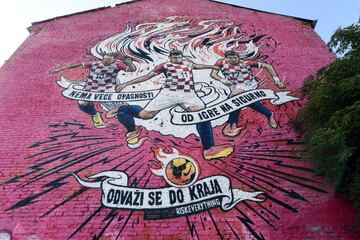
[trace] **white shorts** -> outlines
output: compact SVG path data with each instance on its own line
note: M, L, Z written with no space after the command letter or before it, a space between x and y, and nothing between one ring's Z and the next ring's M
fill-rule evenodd
M204 103L201 99L194 91L190 92L185 92L180 90L176 91L172 91L165 89L161 89L157 96L153 99L145 106L144 110L149 111L159 111L168 108L179 106L186 110L190 107L196 107L200 109L205 108L205 104Z
M240 89L246 91L254 90L258 88L259 84L259 82L257 80L253 79L251 80L245 80L244 82L235 84L230 86L231 91L232 90L236 90Z

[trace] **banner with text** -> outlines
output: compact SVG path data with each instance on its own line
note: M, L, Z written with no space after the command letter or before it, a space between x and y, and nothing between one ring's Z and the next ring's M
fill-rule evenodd
M67 88L63 90L62 95L65 97L73 100L95 102L119 102L119 101L123 102L140 101L147 101L152 99L158 94L159 90L138 91L136 92L125 92L121 93L113 92L92 92L83 90L83 86L75 84L70 84Z
M237 110L248 106L253 103L263 100L270 100L270 104L279 105L294 100L298 100L298 98L288 95L291 91L279 92L275 92L269 89L258 89L249 91L243 93L232 97L215 105L196 112L179 112L174 108L170 110L171 116L171 123L178 125L190 125L198 123L203 122L211 121L217 119Z
M204 211L210 208L216 207L220 207L223 211L227 211L231 209L238 203L245 200L256 201L265 201L256 197L264 192L249 192L232 188L230 180L227 176L216 175L202 179L193 185L188 187L182 188L169 187L152 189L134 188L128 186L128 178L125 173L117 171L105 171L89 177L94 179L100 177L107 177L99 182L88 182L81 179L76 174L72 174L82 186L93 188L102 188L102 204L107 207L120 209L143 210L152 210L157 211L166 209L170 209L167 214L171 217L181 216Z

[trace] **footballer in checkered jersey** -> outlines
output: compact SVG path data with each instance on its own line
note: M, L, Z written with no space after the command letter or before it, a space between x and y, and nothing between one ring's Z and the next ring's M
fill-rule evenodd
M154 98L143 108L136 105L121 105L118 109L117 119L124 125L127 130L127 141L129 147L137 147L139 142L140 128L136 128L133 117L143 119L151 119L162 110L173 107L179 106L188 111L196 111L206 108L205 104L196 93L194 87L193 70L200 69L219 69L215 66L197 64L191 61L184 59L183 53L178 50L172 50L169 54L170 61L159 65L146 75L134 79L128 82L117 85L116 91L120 92L126 87L130 85L140 83L148 80L160 74L164 74L166 78L165 82L158 95ZM204 148L203 153L204 159L209 160L224 157L226 157L232 153L233 149L232 145L215 145L214 142L211 124L210 122L196 123L196 127L201 139Z
M212 70L210 76L226 85L230 88L231 92L229 96L230 97L240 94L246 91L256 89L259 83L257 78L254 75L252 69L255 68L265 68L272 77L276 86L280 88L285 88L285 85L279 78L273 67L269 64L261 62L243 61L237 52L231 50L225 52L225 58L218 60L215 66L217 67ZM229 114L229 119L223 130L223 134L230 137L234 137L240 134L243 127L238 127L237 124L241 109ZM260 102L256 102L249 105L249 107L267 117L270 127L275 128L278 126L273 113ZM225 78L219 77L219 71L221 71Z
M97 61L86 63L81 63L57 68L49 73L56 73L70 68L83 67L88 68L89 72L87 78L84 89L91 92L104 92L108 91L113 88L116 84L116 78L118 71L123 70L129 72L134 72L136 69L130 58L123 59L123 62L117 60L119 54L115 53L106 53L101 61ZM102 128L106 126L99 112L95 108L93 102L83 101L78 101L79 109L91 116L93 124L97 128Z

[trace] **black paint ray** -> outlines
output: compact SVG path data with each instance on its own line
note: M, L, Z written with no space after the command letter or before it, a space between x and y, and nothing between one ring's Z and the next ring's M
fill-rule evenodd
M78 129L83 129L90 130L91 128L86 127L86 125L80 122L77 122L75 119L74 122L68 122L66 121L62 123L50 124L47 126L54 128L65 128L69 127L74 126L78 127Z
M285 142L285 145L303 145L303 143L299 141L295 140L291 138L284 138L282 139L264 140L263 141L245 142L244 143L239 145L241 147L250 147L254 145L259 145L259 147L261 143L268 143L281 142ZM280 133L280 135L283 135L283 133ZM246 144L250 144L251 145L246 145ZM264 137L263 135L262 137Z
M7 210L10 210L26 206L35 202L32 201L39 197L42 196L55 189L64 185L68 183L59 183L59 182L68 178L72 177L71 173L60 177L44 185L43 187L50 187L50 189L47 189L39 193L28 197L20 201L14 205L10 208ZM104 158L100 160L83 167L74 172L74 173L78 173L82 171L99 163L105 163L107 162L107 158Z
M207 210L208 213L217 232L217 235L219 235L220 239L223 240L224 238L221 233L221 232L218 227L217 224L214 219L212 215L210 210Z
M112 209L112 210L103 220L103 222L109 219L110 219L98 235L94 235L93 238L93 240L100 240L102 235L103 235L106 230L110 225L117 215L118 213L118 209ZM142 179L146 176L149 171L147 168L147 171L142 176L139 181L132 181L129 185L129 187L136 187ZM136 172L136 171L130 175L129 176L130 179ZM147 185L148 181L146 181L143 187L144 187ZM151 174L150 172L148 180L151 176ZM133 211L132 209L131 211ZM123 219L122 217L121 219Z
M103 218L102 222L104 222L112 218L112 217L117 215L117 211L119 210L116 209L111 209L111 211Z
M58 130L50 130L50 133L56 133L60 132L73 131L70 129L60 129Z
M133 150L129 152L124 153L126 154L121 154L110 159L107 157L103 158L100 160L84 167L74 172L74 173L78 173L90 167L99 163L105 164L105 163L107 164L121 157L123 157L128 154L131 153L135 152L137 150ZM130 159L131 158L128 158L124 160L120 165ZM110 170L116 170L117 165L115 167ZM143 152L145 150L143 150L139 152L139 154ZM69 175L68 175L69 177L71 176Z
M74 193L69 197L62 201L58 204L55 204L54 207L53 207L49 210L40 216L41 218L46 216L48 215L59 207L63 206L65 204L78 196L87 191L91 189L90 188L82 187L82 188Z
M236 206L235 208L242 216L243 217L237 216L237 217L240 222L245 226L256 239L257 240L265 240L265 239L260 231L258 234L251 226L252 225L255 223L239 209Z
M194 231L198 240L200 239L195 226L194 224L190 223L189 216L186 216L186 220L189 230L189 234L190 232L191 237L194 237Z
M293 180L273 174L270 174L269 172L269 174L285 180L292 183L303 187L314 191L324 193L328 193L328 192L320 188L316 187ZM294 198L296 195L300 198L296 198L299 199L307 201L304 197L304 200L302 196L296 193L292 190L289 191L291 192L290 195L292 195ZM280 189L281 188L277 189L280 190ZM264 181L263 179L262 181Z
M41 192L28 197L22 200L21 200L9 208L4 211L8 211L13 210L15 209L26 206L30 204L36 203L35 199L36 199L66 184L68 183L63 183L59 182L61 183L54 184L49 188Z
M95 145L100 145L100 143L96 142L94 143L89 143L82 145L70 148L66 148L66 149L60 152L54 153L55 154L45 156L41 158L36 159L36 162L41 162L39 161L46 160L48 158L53 157L57 155L69 152L75 150L88 147ZM25 159L33 158L33 157L41 155L46 154L45 152L40 152L40 153L26 157ZM102 141L101 144L102 146L102 144L114 142L113 140L108 140L110 141ZM61 148L63 148L62 146Z
M73 138L87 138L100 137L97 135L80 135L79 136L80 132L69 132L71 133L66 133L53 136L48 137L48 140L38 141L28 147L29 148L33 148L38 147L42 145L52 143L57 141L60 139L64 138L64 137L72 139Z
M61 206L73 199L80 195L81 194L91 189L91 188L82 187L82 188L74 193L69 197L62 201L61 203L57 204L52 208L41 216L42 217L43 217L49 214L56 209ZM148 168L144 175L140 178L138 182L133 182L129 185L137 184L145 177L148 172ZM130 175L129 177L131 177Z
M101 237L106 230L112 222L116 217L117 215L117 211L116 209L112 209L108 215L107 215L103 221L109 220L108 221L98 235L95 234L92 239L95 240L101 240Z
M111 210L105 217L101 222L108 221L101 231L100 232L100 233L93 236L93 240L97 240L101 239L101 237L105 232L106 230L117 216L118 212L118 209L111 209ZM92 214L92 215L83 222L68 239L69 239L82 229L82 228L86 226L86 225L95 215ZM124 229L126 225L134 211L132 209L123 227ZM130 185L128 186L130 187L137 186L138 183L134 183ZM145 187L148 182L148 181L151 176L151 174L149 174L149 177L147 181L145 182L144 187ZM148 170L142 177L142 178L145 177L148 172ZM119 217L120 220L117 221L119 221L123 219L123 217ZM133 175L129 176L130 177Z
M302 157L290 155L282 155L278 154L280 155L270 154L245 154L245 156L249 156L249 155L251 156L252 155L265 157L276 158L294 159L298 159L297 160L302 158Z
M62 183L61 181L66 179L70 177L72 177L72 175L68 174L60 177L44 185L43 187L49 187L49 189L47 189L41 192L34 195L28 197L20 201L12 206L8 209L5 211L12 210L18 208L27 206L27 205L35 203L34 200L50 192L51 191L56 189L68 183ZM100 162L105 162L106 160L106 158L98 161L82 168L81 168L74 172L75 173L81 172L82 171Z
M135 177L129 185L130 186L134 186L138 185L147 173L148 173L149 170L148 167L146 171L144 175L143 173L142 176L138 179L136 178ZM132 175L129 175L129 179L130 178L134 175L135 175L135 173L143 166L141 166L135 171L134 171Z
M259 148L255 150L248 150L250 149L243 150L240 148L238 148L237 153L254 153L265 152L278 153L282 153L287 152L285 153L291 152L295 152L300 153L305 152L305 150L297 149L288 149L284 150L266 149L261 149Z
M252 176L251 179L252 180L256 182L257 180L262 182L270 186L271 187L276 189L284 193L286 195L284 196L290 197L294 199L300 200L307 201L302 195L291 189L289 190L287 190L281 187L277 184L270 183L270 182L258 177L254 176ZM260 174L250 169L242 168L244 170L263 177L271 179L273 179L263 174ZM276 182L278 182L277 180Z
M305 172L315 172L315 170L314 169L301 166L286 164L282 163L285 161L283 160L272 159L266 158L261 158L257 157L257 155L253 154L255 155L240 155L238 159L243 160L241 159L251 160L268 161L273 162L275 167L276 166L277 166L285 168L293 169Z
M97 141L110 140L114 141L118 139L115 138L101 137L98 137L94 138L88 138L76 140L67 141L51 144L54 146L62 145L64 144L78 142L91 141L95 141L93 140Z
M23 159L28 159L41 155L55 152L60 150L63 148L60 146L56 146L58 147L54 147L50 149L44 149L40 152L26 157Z
M119 239L119 238L121 234L124 230L126 226L134 212L134 210L131 210L130 213L125 221L125 222L121 228L117 236L116 235L116 240Z
M271 211L262 204L258 202L255 203L259 206L274 217L279 220L280 220L280 217L275 214L275 213Z
M97 215L95 214L98 214L103 207L104 206L101 206L93 212L85 221L81 224L80 225L67 239L68 240L72 238L74 236L85 226Z
M234 168L235 170L236 171L229 170L227 171L237 176L238 177L243 179L247 181L252 183L254 185L260 188L259 189L259 190L264 191L271 192L271 190L262 185L259 184L253 181L253 178L251 177L245 176L247 175L239 174L239 172L240 170L235 167L230 165L225 165L225 163L223 169L230 167Z
M262 193L268 200L272 201L277 204L283 207L292 212L298 212L297 209L280 200L276 199L276 198L271 196L265 192L263 193ZM231 172L226 171L222 169L217 166L210 163L210 165L211 165L223 172L237 180L246 186L247 186L254 190L255 191L262 191L251 185L250 184L243 181L236 176Z
M40 171L44 169L40 167L43 164L39 164L31 166L27 169L31 169L33 170L27 173L15 176L0 185L4 185L6 184L18 182L21 179L39 172ZM71 157L71 153L66 153L66 154L59 156L51 160L49 160L49 163L52 162L60 160L64 160L70 157ZM23 186L27 185L27 183L25 183ZM45 164L47 164L46 162ZM21 187L21 185L19 186Z
M130 157L126 159L118 164L111 168L111 170L117 170L118 166L119 167L128 161L128 160L133 159L134 159L133 156L130 156ZM133 155L139 155L140 158L141 156L141 154L146 150L142 150L140 151L136 154ZM133 151L125 153L126 154L121 155L121 157L122 157L130 153L132 153L136 151L137 150L133 150ZM120 157L120 156L119 156L115 158L110 161L108 162L110 162Z
M236 232L231 225L232 224L228 224L230 223L225 219L226 224L227 224L236 238L237 240L241 240Z
M228 165L226 166L231 167L235 169L235 173L238 173L242 171L250 172L257 175L262 176L269 179L274 182L277 183L279 183L279 181L267 175L262 174L251 170L251 169L246 168L243 164L234 163L233 161L230 161ZM250 180L252 180L252 177L249 177ZM234 164L234 166L232 165L230 164Z
M119 237L121 236L121 234L124 230L126 226L134 212L135 211L131 210L130 213L125 222L121 228L117 236L116 235L116 240L120 238ZM143 188L146 188L146 186L148 183L152 174L149 174L149 176L146 182L144 183Z
M115 145L106 148L97 150L86 154L76 158L70 161L66 162L35 176L31 178L32 180L25 183L23 186L26 186L31 184L39 180L39 179L43 179L53 174L58 173L58 172L73 166L77 164L88 160L95 156L99 155L119 147L119 145Z
M266 223L270 226L275 230L279 229L271 223L270 220L267 219L254 208L249 204L245 201L242 203L252 211Z
M255 167L261 168L266 170L253 169L253 170L263 172L263 173L271 175L281 179L287 180L287 181L303 187L319 192L324 193L328 193L328 192L320 188L310 185L293 180L292 179L277 175L276 174L267 172L268 171L272 172L272 170L264 168L265 167L256 166L255 164ZM298 177L299 176L293 175L294 177ZM246 164L248 163L243 163ZM291 176L290 173L289 175ZM277 170L276 172L278 172Z

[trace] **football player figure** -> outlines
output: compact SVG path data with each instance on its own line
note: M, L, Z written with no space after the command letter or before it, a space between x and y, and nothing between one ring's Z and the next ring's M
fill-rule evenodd
M116 86L116 78L118 71L123 70L129 72L133 72L137 69L130 58L125 58L122 62L118 60L118 53L106 53L101 61L97 61L86 63L80 63L62 67L59 67L49 72L51 73L55 73L71 68L84 67L89 69L89 71L85 85L84 90L92 92L104 92L108 91ZM95 108L93 102L83 101L78 101L79 109L91 116L93 124L97 128L102 128L106 127L101 115Z
M210 75L213 78L221 82L229 87L231 91L229 98L242 93L246 91L256 89L259 83L257 79L252 72L252 68L265 68L273 78L275 85L280 88L285 88L285 84L280 80L272 66L266 63L260 62L245 61L241 59L239 54L236 52L231 50L225 52L225 58L218 60L215 66L218 67L213 69ZM234 137L240 134L243 127L238 127L237 124L240 113L240 109L229 114L229 119L224 128L223 129L223 134L227 136ZM270 127L277 128L278 126L273 113L260 102L256 102L249 105L249 107L265 116L268 120ZM219 71L221 71L225 78L219 77Z
M135 125L134 118L147 119L151 119L162 110L174 107L179 106L188 111L197 111L205 108L205 104L196 93L194 88L193 69L214 69L218 67L208 65L196 64L191 61L185 60L181 51L177 50L172 50L169 54L170 61L159 65L145 76L136 78L126 83L121 84L116 87L116 91L120 92L126 87L132 84L140 83L148 80L160 74L166 75L166 80L158 95L153 99L143 108L136 105L122 105L118 108L117 117L120 122L124 125L127 130L127 139L129 147L134 147L138 145L140 130ZM232 145L215 145L214 142L211 123L209 122L195 124L203 145L203 155L206 160L209 160L217 158L226 157L234 151Z

